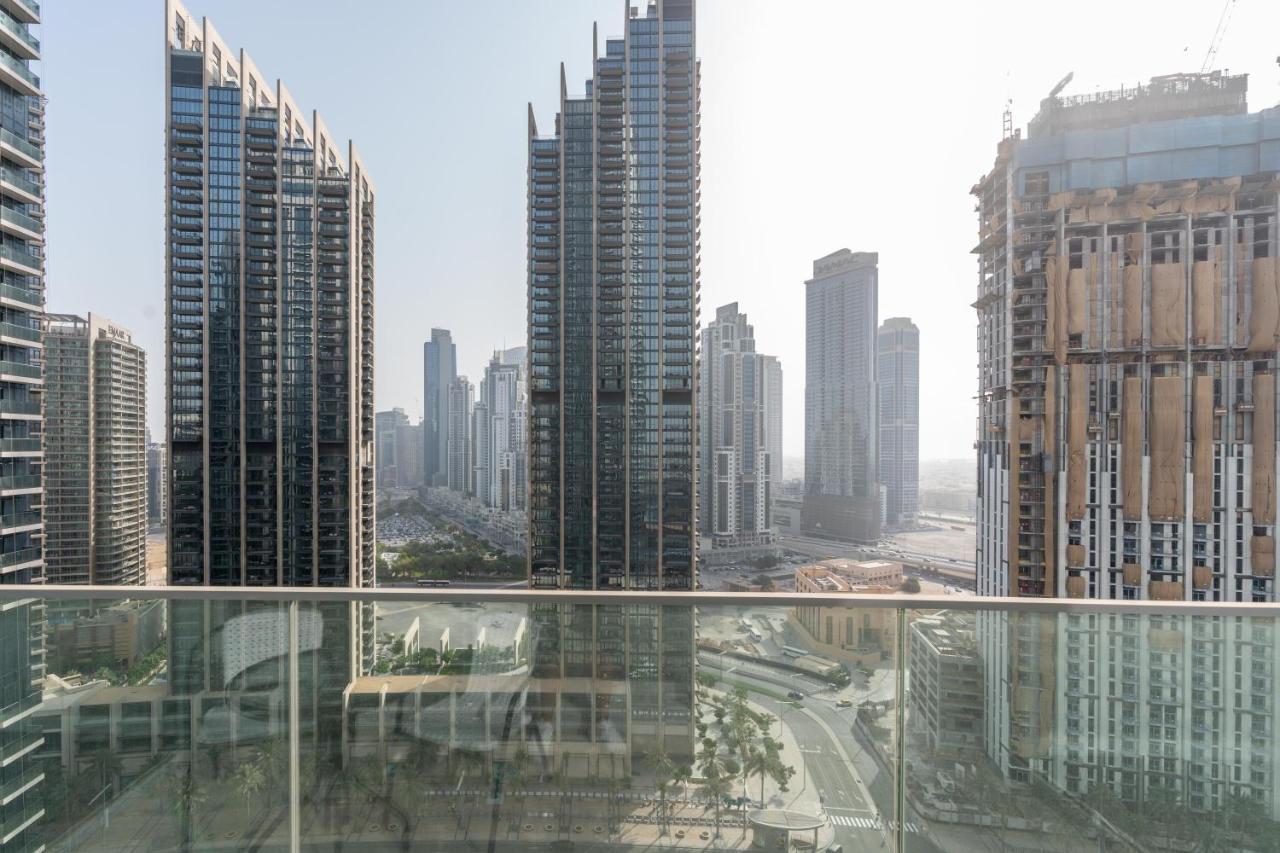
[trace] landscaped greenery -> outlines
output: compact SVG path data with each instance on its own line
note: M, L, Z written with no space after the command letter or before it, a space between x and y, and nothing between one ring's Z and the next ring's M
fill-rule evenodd
M432 525L440 536L433 541L411 540L398 549L396 559L389 565L379 557L377 564L380 581L415 581L419 579L476 580L515 580L526 576L526 564L523 557L507 554L457 525L426 509L415 500L405 500L379 508L379 512L417 515Z
M137 686L149 679L156 670L165 663L167 656L167 645L162 643L127 669L122 671L119 662L106 658L95 659L82 668L85 676L90 679L104 680L115 686ZM69 669L73 667L67 666L63 669Z

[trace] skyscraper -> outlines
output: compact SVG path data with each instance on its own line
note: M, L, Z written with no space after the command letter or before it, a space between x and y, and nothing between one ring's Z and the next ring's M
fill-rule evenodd
M534 587L693 590L696 571L695 397L694 364L698 318L699 79L692 0L662 0L631 11L623 38L607 39L603 55L593 50L593 74L581 96L569 97L562 65L556 136L540 136L529 106L529 195L530 576Z
M145 555L147 520L147 478L145 353L127 330L93 313L86 319L74 315L50 314L46 317L44 357L45 392L44 396L45 570L47 582L61 584L142 584L145 580Z
M813 278L806 282L805 488L801 527L807 532L843 540L874 541L879 537L880 500L877 473L877 389L876 361L878 294L878 254L842 249L814 262Z
M448 421L446 434L447 444L447 485L449 489L468 495L474 493L474 449L472 445L474 388L466 376L454 378L448 389L447 404Z
M29 65L40 58L40 44L30 27L40 22L38 4L22 0L0 3L0 42L4 47L0 68L0 164L0 233L0 427L4 458L0 459L0 583L39 583L43 576L42 548L41 425L40 317L44 303L44 176L44 107L40 80ZM43 603L34 601L0 609L0 753L0 818L3 822L3 848L7 851L36 851L44 848L36 827L43 813L41 785L32 783L42 768L34 756L43 740L20 721L40 700L40 680L43 675Z
M878 476L884 495L884 522L894 527L910 524L918 514L919 447L919 331L909 318L899 317L886 319L878 330L877 360L879 400L879 453Z
M399 485L398 467L398 435L400 426L409 424L409 418L402 408L396 408L388 411L376 412L375 417L375 445L378 485L395 487Z
M984 596L1233 601L1275 601L1276 358L1280 327L1277 219L1280 136L1272 111L1247 113L1245 77L1213 73L1159 77L1139 87L1043 100L1024 137L1014 132L998 143L994 167L973 186L979 217L977 314L979 351L977 589ZM1200 811L1227 794L1274 803L1274 781L1258 760L1242 768L1239 755L1263 755L1275 737L1267 674L1275 664L1275 638L1268 627L1232 631L1229 617L1185 631L1185 619L1165 612L1105 618L983 612L975 620L986 674L986 751L1011 779L1049 783L1081 795L1102 786L1131 804L1158 788L1177 807ZM1189 787L1129 773L1165 741L1162 777L1197 779ZM1150 702L1133 702L1137 682L1150 686ZM1194 743L1189 757L1169 744ZM1223 745L1249 740L1243 752Z
M1246 77L1215 73L1156 78L1145 86L1074 98L1048 97L1029 126L1029 139L1014 135L999 143L994 167L973 189L979 203L979 489L978 590L986 595L1275 601L1277 258L1280 248L1276 227L1277 131L1271 112L1247 114Z
M166 448L164 442L152 442L148 428L147 435L147 490L148 524L152 526L162 526L166 524L167 516L167 469Z
M475 486L477 498L487 506L505 511L520 511L524 509L527 484L525 417L526 398L524 357L526 352L522 347L495 353L485 370L475 407L476 427L474 438L476 466Z
M424 449L423 428L422 423L413 424L406 421L397 425L395 435L396 485L400 488L416 488L423 484L422 454Z
M703 329L699 382L700 472L699 518L701 535L710 539L712 547L754 546L772 541L771 501L773 486L780 474L781 459L772 455L776 443L768 430L781 424L781 370L776 358L757 353L753 328L735 302L718 308L714 320Z
M167 425L170 460L169 573L174 584L314 585L361 586L374 579L374 428L373 389L374 189L354 144L336 144L317 113L303 113L281 82L268 83L243 51L232 52L207 19L194 20L176 0L166 6L167 271Z
M448 402L449 388L457 377L456 360L456 349L448 330L435 328L431 332L431 340L424 344L424 453L423 460L425 481L429 485L446 485L448 478Z

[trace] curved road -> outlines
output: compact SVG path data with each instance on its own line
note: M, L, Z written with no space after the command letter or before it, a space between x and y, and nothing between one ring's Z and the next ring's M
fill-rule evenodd
M847 852L860 851L895 850L896 821L888 828L885 819L893 814L893 782L888 771L866 752L852 733L855 708L837 709L834 699L809 696L798 706L755 693L751 698L788 726L798 742L809 778L800 783L817 785L835 830L835 843L843 845ZM909 808L907 819L907 849L912 853L944 853L933 841L927 822ZM773 690L777 684L753 670L741 668L729 674Z

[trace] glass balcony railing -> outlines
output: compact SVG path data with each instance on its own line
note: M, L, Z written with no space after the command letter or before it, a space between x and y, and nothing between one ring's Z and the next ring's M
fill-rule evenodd
M32 51L39 53L39 41L28 29L13 18L6 11L0 10L0 28L29 47ZM38 9L34 9L36 13L38 16ZM28 3L29 6L34 4Z
M39 197L41 193L41 188L39 184L17 170L6 166L0 166L0 181L17 188L31 195Z
M1280 612L1266 605L1173 605L856 595L666 595L444 590L325 591L146 588L94 587L92 600L74 599L69 590L0 586L0 629L44 595L45 648L31 650L47 667L40 703L17 724L12 773L43 779L17 800L49 850L178 849L638 850L655 848L940 851L1273 851L1280 836L1275 714L1280 698ZM1139 677L1143 688L1126 699L1123 682Z
M36 219L20 211L15 210L11 208L0 206L0 220L6 221L26 230L38 234L43 232L43 225Z
M10 475L6 476L0 476L0 491L17 490L37 488L41 487L41 478L37 475Z
M36 342L41 341L41 331L37 329L8 322L0 321L0 335ZM0 249L6 248L0 245Z
M40 414L41 409L39 401L28 399L18 399L0 398L0 413L6 414L27 415L33 415Z
M38 308L42 303L42 295L37 291L5 284L0 284L0 296L6 297Z
M24 61L17 59L6 53L0 52L0 63L33 87L39 89L39 77L31 71Z
M39 270L41 266L41 258L10 243L0 244L0 256L14 262L35 270Z
M26 155L32 159L38 161L43 160L43 155L38 147L25 139L4 128L0 128L0 140Z

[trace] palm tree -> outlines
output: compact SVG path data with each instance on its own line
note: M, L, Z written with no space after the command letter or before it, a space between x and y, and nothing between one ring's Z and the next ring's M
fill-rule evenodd
M197 785L188 765L171 771L169 789L173 795L173 799L169 801L170 808L178 819L180 824L180 849L189 849L194 834L193 814L204 802L206 798L204 793Z
M257 762L245 762L240 764L234 776L234 783L237 791L245 797L246 807L246 820L251 813L252 798L266 786L266 776L262 769Z
M660 835L666 835L669 830L669 817L667 799L667 793L675 774L675 764L663 746L659 746L652 756L654 765L655 781L660 799Z
M703 742L698 758L704 779L703 792L712 797L715 810L715 835L718 839L720 832L720 817L723 798L732 791L732 781L739 771L739 765L733 757L721 753L716 742L708 737Z
M93 753L93 760L99 774L99 794L111 786L113 794L115 780L122 770L122 766L118 753L104 746Z
M714 820L715 838L720 838L721 810L724 798L732 791L731 777L718 774L707 774L701 791L713 800L714 810Z
M744 783L747 777L756 776L760 777L760 801L763 807L765 797L764 787L766 778L771 774L770 757L765 751L752 748L743 763Z

